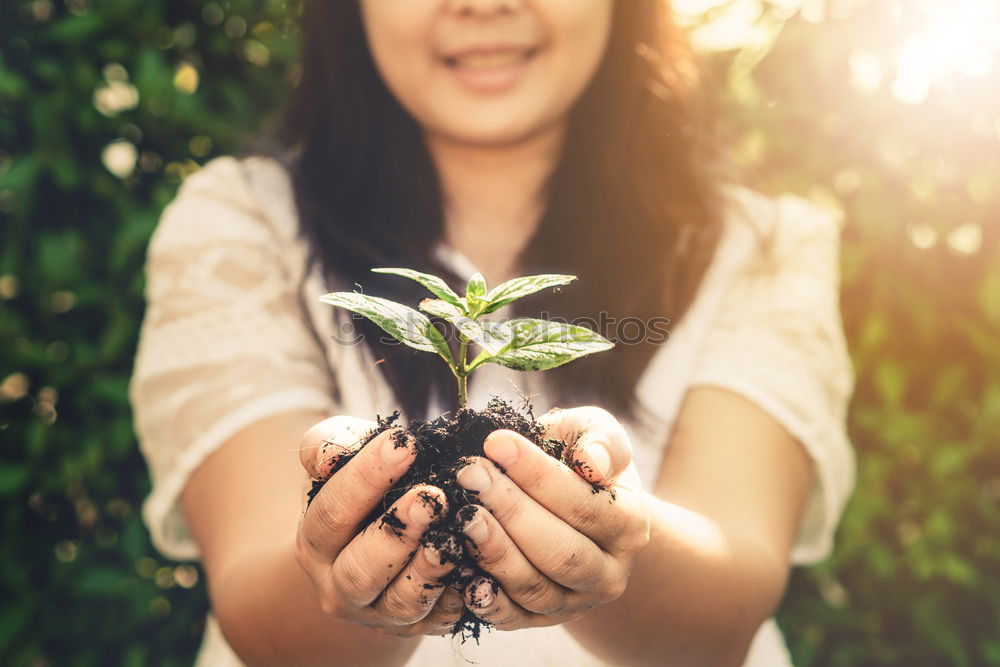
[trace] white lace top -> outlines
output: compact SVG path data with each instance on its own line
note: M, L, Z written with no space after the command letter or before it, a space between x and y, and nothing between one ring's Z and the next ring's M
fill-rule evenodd
M317 300L326 290L318 270L305 272L307 249L300 237L289 180L279 163L263 158L218 158L187 179L164 213L148 250L147 310L130 390L139 441L154 483L142 510L156 547L165 555L179 560L198 559L198 548L188 532L178 501L189 474L216 448L254 421L287 411L307 410L372 418L395 410L392 396L364 346L342 346L332 339L331 309ZM640 401L655 418L649 423L624 423L632 438L638 470L648 486L654 480L684 392L695 384L729 388L757 403L787 429L814 459L817 474L791 558L796 565L818 562L830 552L833 534L854 483L855 459L845 432L845 412L853 381L838 309L839 216L792 196L770 199L741 188L732 188L723 239L693 305L645 370L638 388ZM489 634L480 649L467 645L457 649L445 638L424 638L410 665L508 664L515 655L521 665L598 665L560 627ZM520 373L489 364L470 383L470 405L482 408L491 393L511 397L514 386L535 394L543 380L539 373ZM791 664L773 619L760 629L745 665L772 667ZM217 666L241 665L210 616L198 664ZM459 274L470 275L475 269L456 251L441 245L442 256ZM543 393L534 398L538 415L548 409ZM770 252L763 256L759 239L762 233L770 237Z

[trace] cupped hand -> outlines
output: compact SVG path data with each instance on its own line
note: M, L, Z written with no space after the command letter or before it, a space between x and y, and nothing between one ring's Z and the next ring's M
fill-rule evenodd
M636 555L649 541L649 519L641 486L634 466L630 441L620 423L608 412L595 406L552 411L539 419L546 427L546 436L563 440L570 445L569 465L549 456L515 431L501 430L488 435L484 447L488 459L477 457L458 472L458 484L475 493L484 508L471 505L459 511L468 548L481 568L490 575L471 582L465 589L465 603L473 613L502 630L558 624L581 617L589 608L615 600L624 593Z
M413 438L398 428L388 429L364 444L376 423L342 415L322 421L307 432L300 449L300 459L311 479L325 482L301 516L297 541L297 560L315 584L323 611L335 619L365 624L396 635L447 634L461 615L464 604L461 591L445 587L440 580L453 570L463 548L451 538L436 541L441 550L420 543L430 525L447 512L446 497L440 489L425 484L412 488L399 498L381 518L363 527L364 519L383 502L383 497L413 462L415 453ZM351 460L331 474L340 458L355 453Z

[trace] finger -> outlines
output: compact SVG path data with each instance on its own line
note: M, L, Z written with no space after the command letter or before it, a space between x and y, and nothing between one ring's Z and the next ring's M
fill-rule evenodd
M376 612L389 622L399 625L408 625L418 622L429 614L445 590L445 584L440 580L455 568L462 554L462 548L454 536L446 533L432 533L425 536L424 543L403 570L385 589L374 605Z
M469 583L465 590L465 601L467 608L480 618L488 622L498 629L506 631L552 624L558 622L551 616L549 622L545 622L546 617L538 614L533 614L514 603L492 578L480 576Z
M611 558L592 541L529 496L487 459L476 457L457 472L457 480L462 487L476 494L479 502L487 508L524 556L545 576L572 590L590 590L599 584Z
M462 530L471 544L470 551L480 568L492 576L515 603L529 612L545 614L559 613L566 608L570 591L543 575L521 552L493 516L483 508L470 505L463 508L458 513L464 520Z
M331 579L340 599L357 608L367 607L380 596L385 588L405 566L418 549L421 538L430 525L447 512L446 497L441 490L431 486L423 485L408 490L380 519L371 523L344 548L332 564Z
M546 429L545 436L562 440L570 446L570 460L578 474L589 482L605 486L611 486L628 467L632 460L632 449L630 440L623 426L612 414L601 408L590 406L568 409L554 409L537 419Z
M595 493L593 487L565 464L551 457L517 432L499 429L490 434L484 442L484 452L503 468L508 478L526 494L576 531L583 534L609 552L616 552L632 538L632 532L642 530L640 523L646 512L638 504L642 499L641 493L629 488L616 488L614 497L604 493Z
M367 443L344 467L340 469L323 485L302 517L300 535L311 550L319 556L333 558L355 536L364 520L375 507L381 503L385 494L412 463L415 451L413 438L399 427L381 433Z
M462 589L457 589L449 586L444 589L430 613L417 624L419 634L440 635L447 635L452 633L455 625L463 614L465 606L464 593Z
M299 449L300 461L312 480L324 481L328 479L337 462L346 454L353 453L360 449L378 426L376 422L346 415L338 415L322 421L311 427L304 436Z

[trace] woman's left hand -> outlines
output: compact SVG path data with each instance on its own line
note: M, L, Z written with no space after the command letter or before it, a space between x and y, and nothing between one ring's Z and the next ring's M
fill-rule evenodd
M507 430L496 431L486 438L485 451L490 460L477 457L458 472L459 485L477 493L483 507L471 506L458 514L467 519L463 526L470 552L490 578L478 578L465 587L466 605L477 616L504 630L560 624L580 617L590 608L615 600L624 593L636 555L649 541L649 519L639 479L632 461L631 443L621 424L607 411L592 406L551 411L539 419L546 427L546 436L565 440L573 449L573 467L554 459L518 433ZM597 492L595 485L607 488Z

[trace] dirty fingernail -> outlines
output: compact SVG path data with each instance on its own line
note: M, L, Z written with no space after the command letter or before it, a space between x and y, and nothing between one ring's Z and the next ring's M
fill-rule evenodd
M470 584L469 602L470 606L480 609L490 606L495 600L494 588L491 580L484 577L479 577Z
M488 472L480 463L473 463L465 466L456 475L457 480L461 486L470 491L480 493L485 491L490 487L492 482Z
M410 438L401 432L397 432L389 435L385 440L381 446L380 452L383 463L394 466L401 463L409 457L412 451Z
M591 467L602 479L606 479L610 470L611 464L610 456L608 450L602 444L594 443L584 447L584 451L587 459L585 463Z
M494 432L488 436L484 444L484 448L489 457L503 466L509 467L515 463L518 457L518 446L513 437L508 433L504 433Z
M472 519L462 527L462 531L474 542L477 544L484 542L488 536L488 528L485 522L478 510Z
M431 531L422 540L424 556L432 565L439 566L447 564L457 565L461 561L463 550L456 537L450 533Z
M442 565L445 561L439 550L431 546L424 546L423 552L425 557L428 562L434 565Z
M328 439L321 445L315 466L313 478L321 480L328 479L339 466L341 459L350 451L346 448Z
M463 581L468 581L473 578L477 570L467 565L460 565L457 568L458 576L455 582L451 586L456 592L461 593L464 589Z
M412 500L408 513L410 517L411 521L418 523L428 523L440 517L445 512L445 505L441 498L436 494L428 490L421 490Z
M408 513L410 520L415 523L420 524L425 524L431 521L435 516L434 502L440 504L437 500L428 494L421 494L412 499Z

